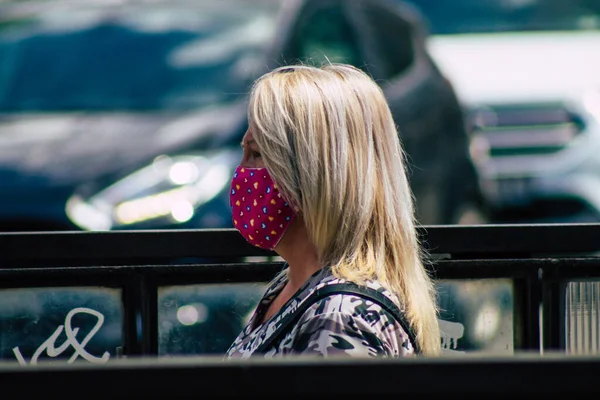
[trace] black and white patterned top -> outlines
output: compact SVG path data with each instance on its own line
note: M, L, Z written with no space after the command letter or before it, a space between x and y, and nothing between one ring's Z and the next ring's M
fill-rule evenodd
M267 358L291 355L314 355L326 357L339 355L396 357L414 355L414 350L407 334L400 324L385 310L377 304L353 294L336 294L317 301L308 308L293 327L267 350L262 356ZM347 282L342 279L335 278L329 268L325 267L313 274L297 292L279 311L263 324L259 324L270 304L287 283L287 270L277 276L268 287L249 322L232 344L227 352L227 358L249 358L262 342L266 340L281 323L281 319L302 304L315 290L330 284ZM366 285L381 292L395 303L399 304L395 296L376 282L372 281Z

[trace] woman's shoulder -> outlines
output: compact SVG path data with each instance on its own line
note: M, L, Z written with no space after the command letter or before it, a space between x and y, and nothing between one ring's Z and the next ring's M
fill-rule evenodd
M349 285L354 286L358 289L368 289L372 292L376 292L381 295L399 308L403 308L397 296L376 280L368 280L360 284L351 282L345 279L334 276L330 269L324 269L321 273L318 282L314 282L305 295L307 299L311 295L324 288ZM334 294L323 299L324 300L338 300L330 302L334 308L339 306L341 311L355 310L360 311L364 309L361 306L374 306L369 310L378 309L384 310L378 303L368 299L364 296L356 294L346 293L335 294L335 288L333 291Z
M398 307L399 304L396 296L382 285L376 281L368 281L360 285L352 283L344 279L335 277L332 273L325 272L318 283L313 285L303 296L303 301L310 301L311 296L316 294L319 290L333 288L330 294L312 301L312 303L303 315L303 319L317 316L334 315L347 315L357 319L362 319L370 323L377 319L389 319L393 320L393 316L387 312L380 302L375 299L367 293L367 295L348 292L340 290L340 293L336 293L336 286L340 286L340 288L346 288L346 283L359 288L367 288L382 295Z
M344 292L336 293L335 289L331 293L312 302L303 315L303 319L319 316L323 318L328 315L332 316L337 315L346 315L355 319L363 320L372 325L379 321L383 322L382 326L387 325L387 322L393 322L394 318L379 301L368 294L360 294L348 292ZM396 297L380 285L374 284L365 284L364 286L383 295L391 302L397 305ZM349 283L342 279L332 279L316 287L306 296L306 300L310 299L310 295L322 288L330 287L334 288L338 284L344 284Z
M293 347L296 352L303 353L308 349L325 354L333 353L342 351L346 354L360 353L373 356L380 355L394 356L410 354L414 352L409 336L400 323L387 311L380 305L361 296L354 294L343 293L331 295L316 301L305 311L297 323L292 334L295 338Z

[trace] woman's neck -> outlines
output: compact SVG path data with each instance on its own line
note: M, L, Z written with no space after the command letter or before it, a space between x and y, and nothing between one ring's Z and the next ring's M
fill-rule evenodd
M289 265L288 276L288 288L295 291L301 287L314 273L321 269L322 265L319 261L318 252L316 248L309 238L303 219L298 215L288 229L275 250Z

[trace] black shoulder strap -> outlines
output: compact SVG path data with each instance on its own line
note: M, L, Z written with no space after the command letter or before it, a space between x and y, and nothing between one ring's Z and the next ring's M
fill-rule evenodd
M387 296L376 290L349 282L345 283L330 284L316 290L307 298L293 311L282 318L279 325L266 340L257 347L254 353L265 353L272 345L277 340L287 333L310 306L322 299L333 295L342 294L350 294L358 296L376 303L393 316L402 327L409 337L411 343L417 354L421 353L421 349L416 340L416 337L409 323L408 324L404 315L394 303Z

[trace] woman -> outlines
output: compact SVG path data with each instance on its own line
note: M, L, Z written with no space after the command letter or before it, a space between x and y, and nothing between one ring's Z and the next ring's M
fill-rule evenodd
M403 153L389 107L379 86L362 71L347 65L330 65L320 68L305 66L281 67L256 80L251 94L248 115L250 124L242 142L244 156L232 180L231 201L234 225L249 242L262 248L275 250L286 262L286 268L270 285L248 324L227 352L228 357L246 357L257 355L272 357L299 354L327 356L341 355L398 357L421 353L432 356L439 352L440 338L433 285L422 264L420 247L416 237L412 198L403 163ZM343 291L337 288L359 289ZM323 289L334 289L324 294Z

